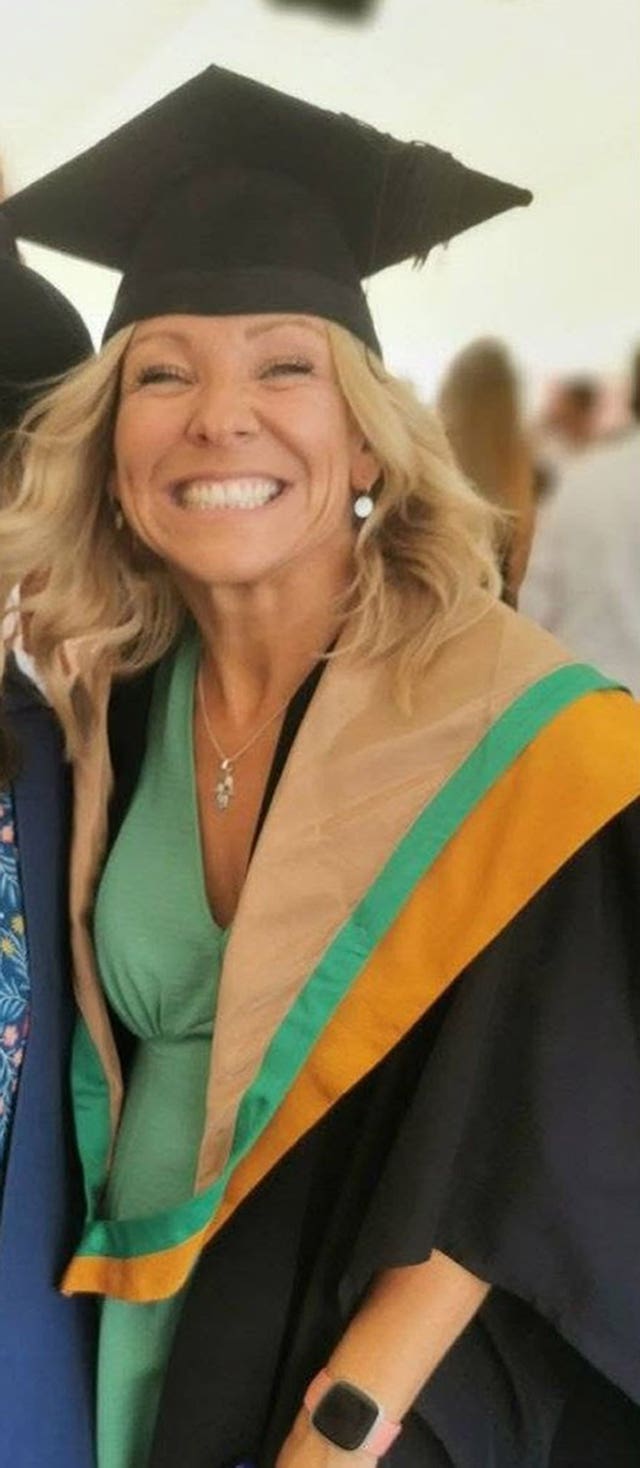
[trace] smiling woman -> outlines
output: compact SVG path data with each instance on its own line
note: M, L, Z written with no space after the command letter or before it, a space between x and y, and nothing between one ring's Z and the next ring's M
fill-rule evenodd
M85 736L86 705L70 697L69 644L91 701L98 697L104 670L100 649L115 677L138 672L165 654L185 617L185 605L160 553L149 539L154 530L129 535L114 501L130 502L131 491L117 488L116 449L123 433L145 452L145 426L150 422L151 450L162 458L178 432L182 463L161 470L168 561L181 560L190 518L177 500L183 468L199 471L188 495L199 500L232 452L235 464L253 462L254 426L238 422L225 447L225 427L206 426L203 442L189 412L223 412L230 385L220 370L246 374L234 413L256 412L246 401L250 385L287 425L285 442L266 446L258 426L260 468L279 469L284 491L296 447L310 414L320 419L331 404L330 429L339 423L345 460L337 490L346 512L353 493L377 475L375 511L355 539L349 509L347 582L349 641L366 657L383 656L401 643L409 662L399 676L399 694L409 695L411 680L454 625L467 596L480 584L493 591L499 586L492 551L493 516L457 473L439 422L428 408L338 325L300 318L270 320L268 333L252 334L251 318L181 317L184 331L167 336L162 319L157 330L123 328L95 359L44 398L39 412L25 419L22 440L15 440L6 468L6 585L25 580L29 567L42 561L43 515L46 522L48 577L24 603L30 615L30 641L63 718L70 752L78 751ZM236 559L244 557L248 516L216 515L213 535L201 536L213 513L199 509L190 532L191 555L218 558L218 580L226 581L230 546ZM313 544L323 536L334 448L315 421L316 457L323 456L304 524ZM296 529L282 523L273 572ZM346 609L338 599L329 614L339 622ZM216 339L228 347L224 365L214 350ZM303 421L299 399L305 390L311 401ZM245 342L243 368L238 362L237 341ZM284 356L274 357L274 327ZM127 519L133 528L137 511L132 501ZM297 620L303 612L305 595L295 603ZM254 553L261 557L262 536L255 536ZM35 431L46 410L46 432ZM198 347L203 381L198 381L196 359ZM61 618L61 636L50 636Z
M342 580L352 554L351 502L353 490L370 487L378 469L347 409L335 376L326 326L309 318L175 318L176 328L168 334L168 322L160 319L135 332L125 355L115 437L114 493L133 532L171 567L187 603L203 586L251 583L286 572L293 575L300 557L336 561Z
M382 1455L407 1468L568 1468L595 1404L608 1465L634 1444L640 1399L632 1280L640 1206L637 1043L624 995L631 981L637 827L637 711L627 698L497 601L493 511L460 478L438 421L384 366L359 276L412 255L527 196L423 145L407 145L213 68L9 205L26 233L126 267L101 354L25 419L7 475L0 586L21 581L31 646L65 730L76 779L71 922L79 1021L74 1064L76 1115L89 1203L85 1229L64 1277L64 1291L101 1294L98 1468L198 1468L249 1459L264 1468L327 1468Z

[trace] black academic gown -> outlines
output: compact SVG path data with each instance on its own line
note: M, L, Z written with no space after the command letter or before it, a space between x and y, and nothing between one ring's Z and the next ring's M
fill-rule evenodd
M51 713L33 685L10 664L6 680L5 712L19 745L21 769L12 789L23 893L31 986L31 1024L21 1073L0 1211L0 1468L94 1468L93 1427L94 1304L89 1298L64 1299L56 1288L82 1220L81 1184L73 1137L68 1078L70 1045L75 1014L71 985L67 933L66 875L68 855L69 792L60 736Z
M388 1460L390 1468L631 1468L640 1462L640 999L640 810L635 805L613 820L548 882L400 1043L293 1148L241 1205L204 1252L190 1282L165 1382L149 1468L223 1468L242 1459L272 1468L311 1377L325 1363L372 1278L380 1269L423 1261L436 1246L494 1286L487 1301L421 1393ZM144 743L146 695L137 685L111 720L118 782L113 810L116 825L125 811ZM289 719L277 758L280 767L296 725Z

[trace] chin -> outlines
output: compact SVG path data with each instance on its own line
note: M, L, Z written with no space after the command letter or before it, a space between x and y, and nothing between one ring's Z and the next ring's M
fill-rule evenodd
M196 566L184 563L174 568L181 579L186 579L193 584L212 588L238 588L254 586L271 579L287 562L281 557L270 559L257 555L245 554L210 557Z

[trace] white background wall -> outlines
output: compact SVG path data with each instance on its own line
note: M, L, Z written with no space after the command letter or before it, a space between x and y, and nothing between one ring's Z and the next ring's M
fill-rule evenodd
M635 0L382 0L373 22L357 25L269 7L268 0L55 0L21 0L20 5L2 7L0 33L0 147L10 188L14 190L78 151L213 60L331 108L350 111L390 131L443 145L472 165L533 188L536 202L435 251L421 273L400 266L371 283L370 297L389 363L431 391L446 361L457 348L479 332L499 333L511 343L534 386L557 372L590 369L608 374L624 370L629 351L640 336L638 100L640 93L640 8ZM30 247L27 256L73 298L99 339L116 279L108 272Z

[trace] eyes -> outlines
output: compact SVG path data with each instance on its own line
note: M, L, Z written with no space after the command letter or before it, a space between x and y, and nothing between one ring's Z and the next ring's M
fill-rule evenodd
M176 368L166 365L154 364L139 368L134 375L131 386L140 387L152 384L159 384L167 381L188 382L188 375Z
M313 363L308 359L300 357L273 359L263 365L259 372L260 379L312 374L314 368Z
M169 363L149 363L136 370L129 386L134 389L174 383L190 386L195 379L190 369ZM259 381L284 381L298 377L312 375L314 371L314 363L308 357L287 355L260 362L255 370L255 375Z

